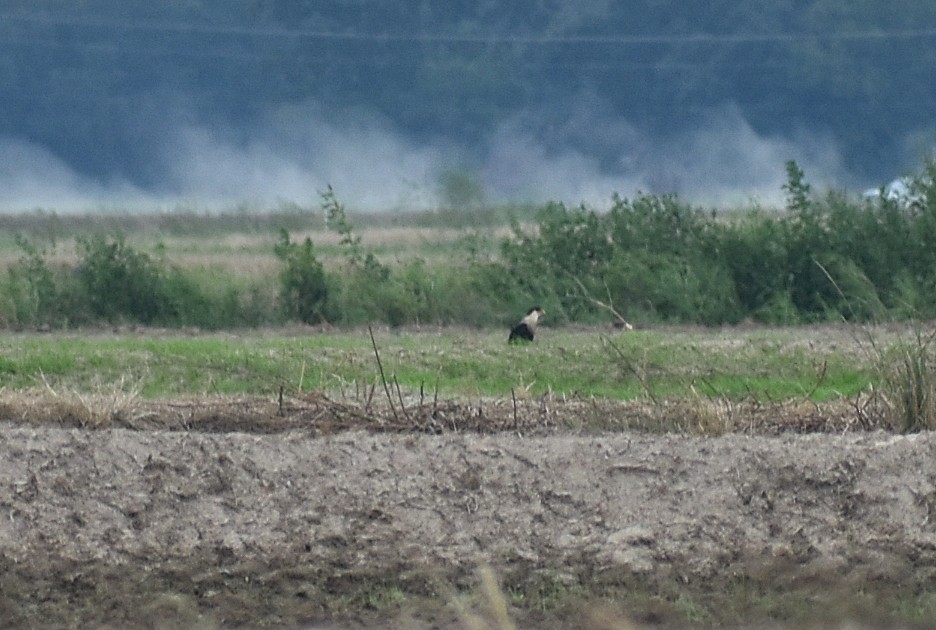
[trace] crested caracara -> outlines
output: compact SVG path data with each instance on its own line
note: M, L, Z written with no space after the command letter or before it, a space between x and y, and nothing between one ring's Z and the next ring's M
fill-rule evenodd
M534 334L540 318L545 315L545 311L539 306L535 306L529 310L527 314L512 328L509 335L508 342L515 342L520 341L531 342L534 338Z

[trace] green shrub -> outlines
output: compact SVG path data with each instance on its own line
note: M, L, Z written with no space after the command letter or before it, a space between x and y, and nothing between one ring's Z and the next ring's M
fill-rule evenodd
M789 326L802 323L801 316L788 292L779 291L770 294L768 299L751 312L751 318L755 321L765 324L780 326Z
M282 314L278 312L275 295L262 291L260 286L242 286L230 278L220 277L216 270L185 270L171 268L167 271L164 281L164 290L173 318L162 323L169 326L191 326L212 330L232 328L250 327L283 322Z
M76 272L93 314L109 322L127 320L145 324L168 323L177 318L166 292L165 273L161 265L146 254L135 250L127 244L122 236L97 236L76 239L81 259Z
M827 315L826 319L842 319L850 321L880 321L886 317L886 309L878 294L877 289L857 263L851 259L835 253L830 253L813 262L821 269L836 292L835 296L830 298L826 306Z
M769 304L776 304L778 296L789 299L789 284L786 272L788 258L782 227L779 221L758 211L753 211L724 225L715 245L715 257L723 263L732 280L741 311L752 316L763 309L770 310Z
M325 274L322 264L317 260L311 239L307 237L301 245L291 241L288 233L284 228L280 234L280 240L274 249L276 256L283 262L279 280L280 287L279 298L281 306L287 318L310 324L316 324L324 321L328 291Z

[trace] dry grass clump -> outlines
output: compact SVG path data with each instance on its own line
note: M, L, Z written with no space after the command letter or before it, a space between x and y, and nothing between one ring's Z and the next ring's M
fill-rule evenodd
M930 430L936 428L936 350L933 343L936 333L935 329L926 334L919 330L910 341L904 341L896 345L883 361L882 378L885 388L882 394L892 427L898 430L907 431Z
M801 398L767 403L755 400L736 400L721 396L712 397L699 395L686 399L679 399L666 403L666 409L659 414L662 430L686 432L691 434L715 436L730 433L767 434L790 433L821 433L891 429L883 412L872 393L865 393L854 399L843 398L822 402Z
M866 428L880 428L893 431L912 432L936 429L936 331L936 327L926 330L933 324L915 323L909 331L903 326L895 331L864 329L864 337L858 337L855 331L855 346L861 350L864 359L873 366L877 374L877 384L870 387L859 396L854 405L860 421Z
M0 419L25 424L54 425L93 429L128 425L141 416L150 413L139 394L139 388L122 378L118 382L104 385L92 392L56 389L43 377L43 387L13 391L0 388Z

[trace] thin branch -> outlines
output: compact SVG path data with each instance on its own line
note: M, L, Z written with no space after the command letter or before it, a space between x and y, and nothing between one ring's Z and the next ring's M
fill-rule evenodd
M633 330L634 326L625 319L610 303L610 296L608 304L593 297L581 281L573 274L566 270L567 275L575 282L586 299L593 304L611 313L616 319L620 326L627 330Z
M396 411L390 390L388 386L378 349L371 326L368 324L368 330L374 351L380 374L382 383L392 412L394 417L395 421L399 422L399 418Z
M515 430L519 427L518 417L517 404L517 400L514 388L511 388L511 393L513 405L513 429Z
M366 384L364 387L366 397L365 402L365 410L368 414L370 412L371 406L376 388L376 383L372 383L369 388Z
M411 422L411 419L405 407L405 404L402 395L400 386L395 374L394 374L393 378L393 382L395 386L402 412L405 418L409 422Z
M823 360L817 379L811 390L807 393L805 397L807 400L812 398L812 397L824 382L826 377L828 362L827 360Z

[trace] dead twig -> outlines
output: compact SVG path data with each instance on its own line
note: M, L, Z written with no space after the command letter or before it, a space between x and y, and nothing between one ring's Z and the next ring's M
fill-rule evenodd
M368 329L375 355L383 387L395 421L399 423L399 419L387 381L380 357L378 349L372 329L372 327L368 324Z
M513 429L515 430L519 427L517 406L517 401L515 393L514 388L511 388L511 392L513 407Z
M805 397L807 400L812 398L812 397L825 381L828 364L827 360L823 360L821 367L817 376L817 380L811 389L806 395Z
M579 288L585 298L593 304L611 313L617 321L617 325L627 330L633 330L634 326L625 319L614 307L611 303L609 290L609 302L606 303L594 298L584 285L574 274L566 270L567 275L569 275Z
M370 412L374 394L376 389L376 382L371 384L369 389L365 384L364 389L366 395L365 399L365 403L364 407L366 412Z
M402 412L405 418L409 422L411 422L411 419L405 405L402 395L400 386L395 374L393 380Z

